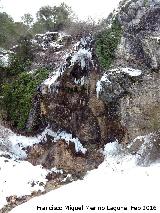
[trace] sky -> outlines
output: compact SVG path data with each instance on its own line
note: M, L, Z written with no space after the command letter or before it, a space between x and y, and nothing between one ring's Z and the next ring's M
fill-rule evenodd
M2 10L6 12L13 17L15 21L20 21L22 16L26 13L31 13L35 18L35 13L37 12L39 8L43 6L48 5L52 6L60 4L62 2L66 3L67 5L72 7L72 9L79 19L85 20L89 17L91 17L95 20L101 19L102 18L106 18L111 11L117 6L120 0L1 0L1 2Z

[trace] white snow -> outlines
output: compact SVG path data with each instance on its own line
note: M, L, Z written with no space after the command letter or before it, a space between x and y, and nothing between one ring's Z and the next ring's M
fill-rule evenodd
M101 92L102 92L102 88L101 81L99 80L96 85L96 89L97 97L98 99Z
M55 35L59 33L52 31L54 32L48 31L44 34L42 35L54 35L55 33Z
M65 140L65 142L69 144L71 142L75 144L75 151L77 152L81 152L84 154L85 154L87 150L85 149L81 143L78 138L73 137L72 134L62 131L55 132L48 128L47 128L40 134L34 137L29 137L18 135L7 129L2 126L0 126L0 146L4 145L3 146L7 149L4 151L8 151L14 157L20 159L24 159L28 156L27 155L24 149L28 146L32 146L35 144L37 144L43 141L44 142L47 140L46 135L49 135L53 137L53 142L57 142L59 140Z
M88 68L91 62L93 65L92 56L92 49L89 48L90 44L92 41L92 37L91 35L87 37L85 37L80 39L80 41L71 44L71 45L67 50L65 49L62 51L57 52L57 57L59 58L60 56L60 60L59 63L55 63L55 67L54 71L50 74L49 78L46 79L41 85L42 94L45 94L49 92L58 92L57 85L57 81L60 76L66 71L66 67L71 66L69 67L74 66L75 63L78 63L81 67L82 71L84 68ZM51 43L49 45L59 49L60 48L63 46L60 42L61 41L64 39L62 38L67 36L70 37L70 35L65 34L61 32L58 35L57 41L53 42L49 42ZM84 78L82 77L80 81L75 80L75 83L83 85L84 83ZM69 66L68 62L65 60L69 57L71 58L70 62L71 62ZM46 34L37 36L42 37L46 35ZM44 44L44 48L46 48L45 46ZM88 47L85 46L89 45L88 46ZM59 65L60 63L60 67Z
M85 38L83 36L80 40L80 43L85 47L86 44L87 46L87 42Z
M74 50L77 51L81 43L80 41L79 41L75 43L74 46Z
M29 137L18 135L14 133L10 130L0 125L0 149L2 145L4 148L5 146L5 151L9 152L10 154L16 158L25 159L27 157L26 152L22 149L28 146L32 146L32 145L40 142L40 138L34 137Z
M68 38L72 36L62 31L60 32L59 33L58 41L62 41L65 36L65 38L68 37Z
M63 170L62 169L58 169L55 167L51 169L50 172L58 173L63 174Z
M64 46L61 44L60 43L63 39L64 36L68 36L63 33L53 32L47 32L44 34L37 34L35 35L35 39L32 39L32 43L35 44L39 45L42 49L43 47L43 50L46 50L51 47L55 49L56 50L58 50L62 48ZM52 37L54 35L55 35L58 37L55 37L54 41ZM56 42L55 40L56 38Z
M9 64L9 54L3 54L5 55L0 54L0 65L3 67L7 67Z
M19 45L16 45L12 46L12 49L16 49L18 46Z
M60 76L64 73L65 69L66 58L70 55L70 53L66 53L63 58L63 60L60 66L61 67L59 67L52 73L51 74L49 78L45 80L42 84L42 86L45 85L47 86L50 92L51 92L51 84L53 87L56 86L57 80ZM78 52L74 53L71 60L72 65L77 62L79 62L81 66L81 67L83 70L86 66L86 62L87 60L91 60L92 56L90 51L85 49L79 49ZM84 82L84 78L82 76L81 80L81 84L82 86Z
M130 75L131 76L140 76L142 73L142 71L140 70L127 67L126 68L122 68L121 71Z
M20 197L24 195L30 195L33 191L44 190L44 186L46 183L47 179L46 178L47 173L48 175L48 171L44 169L42 169L42 166L34 166L28 162L26 161L16 161L12 159L8 159L4 157L0 157L0 210L6 203L7 205L6 198L14 195Z
M15 134L10 130L0 125L0 209L7 204L6 198L11 196L15 196L20 197L24 195L30 195L33 191L37 191L39 190L43 191L47 180L46 175L51 172L59 173L63 174L63 171L56 168L53 168L50 170L43 169L41 165L37 166L34 166L28 162L19 159L26 159L27 155L24 149L26 147L46 140L46 136L49 135L53 137L53 142L57 142L59 140L64 140L68 144L71 142L75 144L75 152L81 152L85 154L87 150L83 147L78 138L71 136L73 135L64 131L53 132L51 129L47 128L40 134L35 137L27 137Z
M99 96L103 89L102 86L103 82L105 82L105 84L112 84L110 80L108 79L108 75L106 72L101 78L98 82L97 80L96 88L97 98L99 98Z
M43 82L42 85L45 85L49 87L47 88L50 88L52 84L53 86L56 82L59 76L60 77L64 71L62 67L61 67L59 68L54 72L52 73L50 77Z
M113 73L122 73L120 72L126 73L131 76L133 77L140 76L142 73L142 71L137 69L134 69L130 67L119 67L121 68L117 68L109 70L108 72Z
M78 138L74 137L73 136L73 135L64 131L53 132L53 131L48 128L46 128L44 132L43 131L42 135L39 136L42 141L42 137L45 140L46 135L49 135L53 137L54 138L54 142L57 142L59 140L65 140L65 142L69 144L71 142L75 144L75 148L76 152L82 152L84 154L86 153L87 149L83 147L83 146Z
M160 39L160 36L153 36L149 38L156 40L158 43Z
M56 207L60 209L57 211L62 213L71 212L76 212L89 213L94 211L89 208L91 207L95 207L94 212L98 213L101 212L116 212L125 213L123 212L132 213L134 212L141 213L153 212L158 213L160 212L159 198L160 184L159 186L160 172L160 163L153 164L149 167L141 167L136 165L136 160L135 156L127 154L123 151L123 147L116 142L105 145L104 153L106 157L105 161L100 165L98 169L93 170L88 173L83 180L76 181L62 187L39 197L36 197L25 203L13 209L10 213L33 212L31 213L50 212L49 207L56 211ZM137 211L132 207L139 207ZM45 211L40 209L45 207ZM128 210L123 210L125 206ZM79 210L75 208L79 206ZM119 207L121 207L119 211Z
M74 82L74 83L82 86L83 84L84 86L85 81L85 77L83 75L83 77L79 79L75 79Z
M7 54L9 52L3 48L0 47L0 54Z
M71 61L73 65L74 64L77 62L79 63L82 69L84 69L86 66L86 61L89 61L87 60L91 61L92 59L92 54L90 50L88 49L81 48L77 51L79 52L76 52L73 56Z
M58 42L51 42L50 45L51 47L59 49L63 47L64 46L56 43Z

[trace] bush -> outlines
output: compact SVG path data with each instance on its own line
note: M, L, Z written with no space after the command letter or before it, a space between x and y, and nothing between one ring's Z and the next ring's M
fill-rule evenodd
M32 43L32 36L29 34L28 34L24 36L19 37L18 44L15 51L15 54L11 54L10 57L10 68L9 68L11 76L12 75L16 75L20 73L21 72L29 70L31 64L34 58L34 47Z
M118 20L116 18L112 23L112 24L111 28L105 30L98 35L96 39L96 53L100 63L102 67L108 69L111 65L115 57L115 51L121 38L122 32L121 26Z
M32 106L32 100L35 95L37 91L37 88L43 80L47 78L48 74L47 70L42 69L37 71L33 74L31 74L24 72L25 73L20 73L16 79L9 83L7 83L3 84L2 88L3 102L3 108L6 112L7 116L7 119L12 122L13 126L18 128L19 129L25 129L25 125L29 115L30 110Z

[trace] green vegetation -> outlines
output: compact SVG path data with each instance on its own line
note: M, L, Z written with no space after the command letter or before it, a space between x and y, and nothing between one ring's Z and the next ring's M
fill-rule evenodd
M73 14L73 13L70 7L69 7L64 3L62 3L58 6L51 7L49 6L45 6L40 8L36 15L37 15L37 19L35 21L31 14L27 13L23 15L20 22L15 22L11 16L10 16L5 12L0 12L0 47L7 49L11 48L12 46L16 44L18 39L22 36L26 36L29 33L33 35L33 36L38 33L44 33L47 31L56 31L63 30L64 27L68 26L71 21Z
M105 30L98 35L96 39L96 53L98 57L100 63L102 67L108 69L111 65L113 61L115 58L115 51L119 42L120 42L122 31L121 26L117 19L115 19L112 24L111 28Z
M147 1L149 0L144 0L144 7L147 7L149 2Z
M49 6L45 6L40 8L36 15L37 16L37 20L36 21L33 25L31 29L31 30L33 34L38 33L43 33L47 31L57 31L61 30L65 27L68 26L71 21L72 11L70 7L69 7L64 3L63 3L58 6L51 7Z
M16 44L18 39L23 35L29 34L28 33L28 27L22 22L14 22L14 21L11 16L4 12L0 12L0 24L1 22L0 29L0 47L7 49L11 48L12 46Z
M15 54L11 54L10 59L10 67L9 69L10 75L15 75L20 73L21 72L26 71L30 69L30 66L34 58L34 53L33 55L34 49L34 47L31 41L32 37L30 34L25 35L27 36L22 36L18 39L17 43L18 45L16 49L16 53Z
M6 111L7 119L7 120L11 121L13 126L17 127L19 129L25 129L25 125L28 118L29 113L32 106L32 100L35 95L37 91L37 88L43 80L47 78L48 74L48 71L43 69L39 69L41 70L37 70L34 74L30 74L25 72L20 73L16 79L12 80L12 82L4 83L2 87L3 104L2 108Z
M12 18L6 13L4 12L0 12L0 24L1 22L0 31L0 47L7 48L9 47L9 44L13 44L14 39L16 36L16 32L14 22Z
M61 30L68 25L71 21L72 12L71 8L66 5L65 3L61 3L59 6L49 7L51 6L45 6L40 8L36 15L37 15L37 21L33 24L32 31L35 33L43 33L47 31L57 31Z

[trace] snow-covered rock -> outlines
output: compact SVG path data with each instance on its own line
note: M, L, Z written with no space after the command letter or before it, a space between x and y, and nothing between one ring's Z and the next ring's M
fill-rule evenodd
M118 100L117 99L122 97L126 92L129 92L130 88L132 85L132 78L134 78L138 80L138 78L140 78L142 74L142 71L137 69L133 69L132 67L118 67L118 68L107 70L106 73L105 72L99 81L98 81L96 86L97 96L98 97L102 94L106 100L106 101L111 102L114 100Z
M74 54L71 61L73 63L71 64L79 63L83 71L84 68L89 68L89 64L91 63L92 58L92 54L90 50L88 49L84 49L80 48L77 53Z
M72 134L62 131L55 132L48 128L47 128L40 134L34 137L29 137L18 135L12 132L11 130L7 129L2 126L0 126L0 134L1 132L0 139L0 150L10 153L13 157L20 159L25 159L27 156L25 148L29 147L27 146L32 146L35 144L48 141L47 140L47 136L51 136L53 138L53 142L56 142L60 140L65 140L65 142L69 144L70 142L75 144L75 150L78 154L78 152L83 152L81 153L85 154L87 150L84 148L78 138L72 136Z
M0 48L0 66L4 67L8 67L9 63L9 57L10 59L9 52L9 51L4 50L6 49Z
M64 131L61 131L55 132L50 129L46 128L42 134L37 137L42 141L45 140L47 140L46 136L48 136L48 135L52 137L54 142L56 142L60 140L65 140L65 142L69 144L71 142L72 144L73 142L75 146L75 150L78 154L78 152L82 152L84 154L86 153L87 149L83 147L83 146L79 140L78 138L74 137L73 136L73 135Z
M57 170L54 166L49 170L45 169L40 165L34 166L26 160L27 156L27 150L26 148L34 146L36 144L43 143L47 142L47 136L51 136L53 143L64 140L68 144L73 143L75 148L75 152L79 153L80 152L84 154L86 153L87 149L83 147L78 138L73 137L72 134L66 133L65 131L53 132L51 129L47 128L40 134L34 137L29 137L18 135L14 133L10 130L0 125L0 197L1 195L0 204L0 209L7 204L7 197L14 196L21 197L27 195L31 195L32 192L43 191L45 185L47 181L46 176L51 172L64 174L62 170Z
M48 50L46 49L51 48L57 51L58 50L62 49L63 45L63 40L69 38L70 36L66 34L61 32L62 33L54 32L47 32L43 34L36 34L34 39L32 39L32 42L33 44L38 46L39 47L43 49L41 50Z
M83 37L80 40L80 41L74 43L66 50L64 50L56 53L58 57L60 54L60 58L59 65L56 61L54 71L50 74L49 78L45 80L42 84L41 89L44 94L48 92L58 92L57 85L58 80L63 74L67 72L67 68L69 68L73 67L77 64L83 70L88 70L93 66L92 55L91 42L92 44L92 36L90 35L91 36ZM63 38L64 37L60 34L62 37ZM75 80L79 80L81 79L77 79Z

